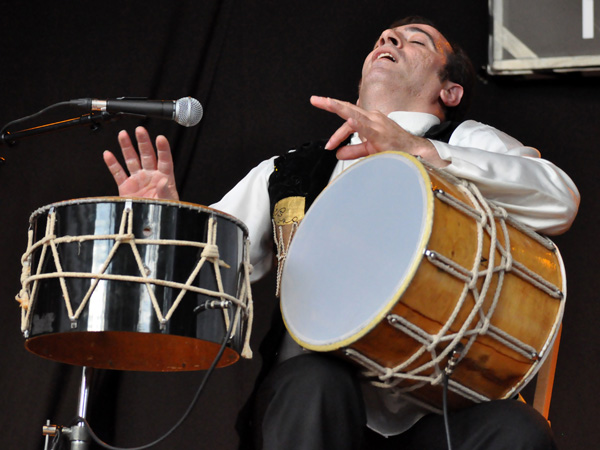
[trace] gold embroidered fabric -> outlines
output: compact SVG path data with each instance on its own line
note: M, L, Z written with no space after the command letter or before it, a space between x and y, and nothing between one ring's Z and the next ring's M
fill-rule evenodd
M305 197L296 196L294 197L288 197L283 199L276 203L273 212L273 219L276 226L288 225L294 223L298 223L303 219L305 210Z

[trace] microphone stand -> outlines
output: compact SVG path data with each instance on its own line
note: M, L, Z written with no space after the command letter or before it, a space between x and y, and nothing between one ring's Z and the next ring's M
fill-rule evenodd
M90 125L93 131L99 130L101 122L106 122L116 120L116 114L105 112L94 114L86 114L79 117L43 125L14 132L7 131L3 131L0 137L0 145L5 144L10 147L16 144L19 139L67 128L84 125Z
M45 450L48 450L48 437L56 435L60 428L61 433L67 436L71 443L70 450L88 450L90 442L90 434L83 421L78 421L76 424L68 428L64 428L48 424L43 427L43 434L46 438ZM79 394L77 413L78 418L86 419L90 392L90 388L93 376L94 369L89 367L84 366L82 371Z

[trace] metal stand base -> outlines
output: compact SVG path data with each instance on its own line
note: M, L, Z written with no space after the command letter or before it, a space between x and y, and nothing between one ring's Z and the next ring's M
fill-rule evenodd
M55 425L46 424L43 428L43 433L46 437L44 450L48 450L49 440L49 436L56 436L59 432L67 436L70 441L70 450L89 450L90 436L88 429L83 421L79 421L76 425L66 428ZM90 391L90 387L93 375L93 369L88 367L83 367L79 392L78 407L77 416L86 420Z

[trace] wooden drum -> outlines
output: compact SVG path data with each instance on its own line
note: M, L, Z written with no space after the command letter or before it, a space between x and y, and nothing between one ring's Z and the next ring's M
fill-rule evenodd
M564 269L559 252L552 242L507 217L506 212L484 199L473 185L425 165L410 155L390 152L368 157L349 168L331 183L314 202L299 227L289 249L282 276L281 307L286 327L296 342L310 350L341 354L364 367L364 373L375 385L395 389L437 408L442 404L442 373L450 373L448 404L455 409L480 401L513 397L535 375L553 342L563 316L566 284Z

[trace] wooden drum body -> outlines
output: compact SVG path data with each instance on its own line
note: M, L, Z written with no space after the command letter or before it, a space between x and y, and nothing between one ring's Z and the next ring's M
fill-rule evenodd
M426 167L414 157L400 153L385 153L366 158L346 170L324 190L307 213L290 246L282 277L281 308L288 331L301 346L314 351L335 351L360 364L375 385L396 389L437 408L442 404L441 386L443 371L449 372L449 406L456 408L487 400L513 397L535 375L553 342L562 319L566 283L563 264L557 249L551 242L507 217L504 211L483 199L475 187L435 169Z
M35 354L61 362L98 368L128 370L167 371L197 370L209 368L231 324L234 333L218 366L225 366L237 361L243 346L249 307L248 298L247 230L239 220L215 210L187 203L123 198L91 198L62 202L44 207L33 213L30 220L29 247L23 258L23 287L17 299L22 303L22 329L26 338L26 348Z

